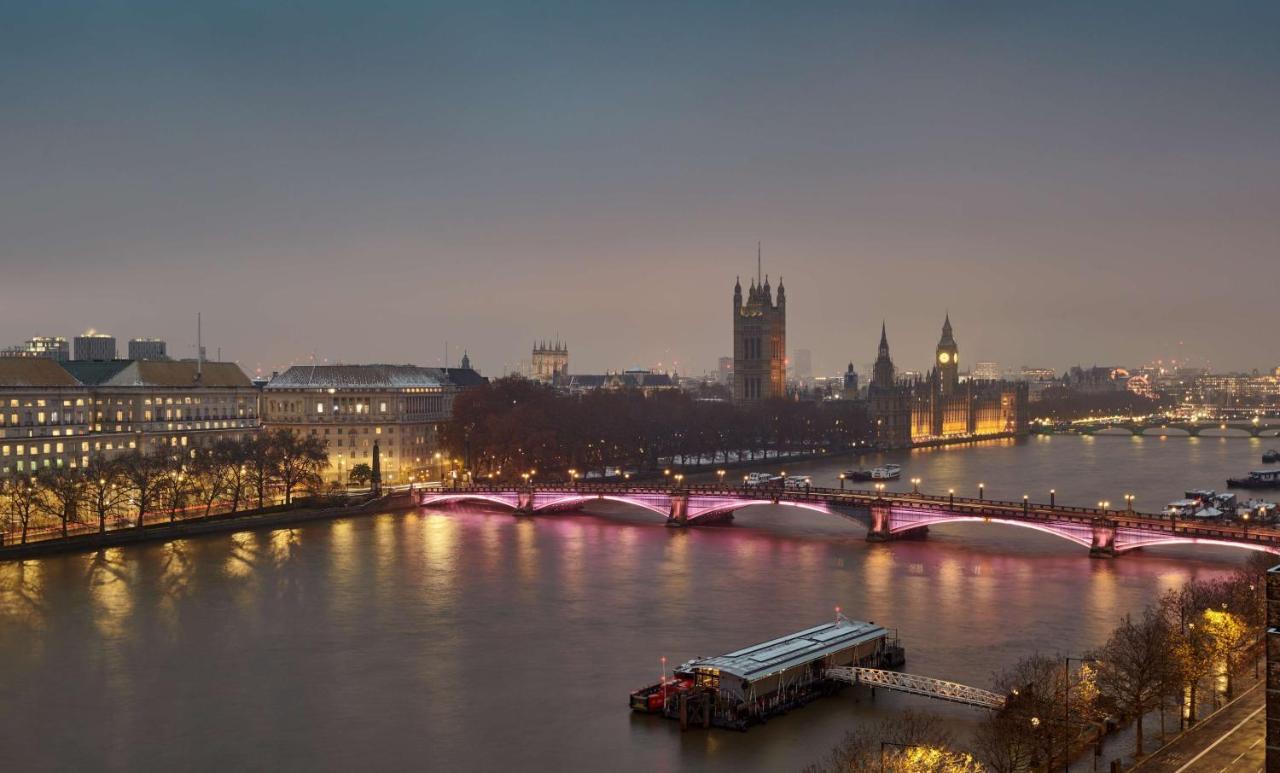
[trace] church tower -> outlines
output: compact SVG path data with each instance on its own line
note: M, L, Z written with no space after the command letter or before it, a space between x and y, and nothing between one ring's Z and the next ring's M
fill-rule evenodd
M953 332L948 313L945 319L940 340L937 346L935 362L938 391L942 396L947 396L956 392L959 383L958 348L953 336Z
M735 403L751 403L785 396L786 361L785 357L786 295L781 278L777 290L777 299L775 303L768 278L760 276L761 254L758 244L758 275L751 282L744 302L740 280L735 282L733 301L733 329L734 339L733 360L733 398Z
M895 368L891 358L885 325L882 321L882 330L877 357L873 370L871 385L881 389L889 389L894 386L896 378Z

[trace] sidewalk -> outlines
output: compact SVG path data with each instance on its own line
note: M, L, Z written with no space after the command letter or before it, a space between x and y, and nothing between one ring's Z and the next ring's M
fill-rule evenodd
M1129 770L1143 773L1257 773L1264 768L1264 683L1260 679L1230 703Z

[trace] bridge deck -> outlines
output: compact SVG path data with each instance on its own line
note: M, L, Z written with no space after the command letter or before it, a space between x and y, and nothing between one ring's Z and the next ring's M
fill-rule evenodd
M1132 511L1002 501L922 494L822 488L792 489L775 486L759 487L687 484L679 487L604 483L526 487L495 485L426 490L422 496L424 501L468 495L482 496L513 495L520 491L582 499L654 495L714 498L720 500L740 499L745 504L763 502L802 504L862 508L877 506L947 516L1047 524L1104 525L1171 539L1223 542L1280 550L1280 530L1273 528L1190 521Z

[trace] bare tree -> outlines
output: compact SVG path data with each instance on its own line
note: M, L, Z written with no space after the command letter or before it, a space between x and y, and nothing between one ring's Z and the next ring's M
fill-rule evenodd
M235 441L226 439L216 444L211 453L223 469L224 495L230 497L230 512L234 513L239 511L241 504L245 502L251 488L250 473L248 465L250 440Z
M3 486L3 493L8 505L8 514L11 523L16 521L20 529L20 544L26 544L29 528L33 518L38 511L41 497L41 492L35 478L16 477L0 479L0 486Z
M191 462L190 475L193 485L193 495L197 498L203 509L203 517L209 517L215 504L229 493L231 472L231 468L239 466L229 462L225 457L213 450L199 455Z
M135 507L136 517L136 527L141 528L145 526L145 517L161 499L164 483L163 478L166 466L162 457L148 456L136 450L119 459L119 467L123 479L127 484Z
M300 436L288 431L271 432L275 456L274 471L284 490L285 504L291 504L295 492L300 488L306 487L315 488L321 483L320 471L328 464L327 449L322 439L316 436L308 435Z
M52 468L40 472L36 478L45 495L36 500L39 510L59 520L62 538L68 537L68 523L78 520L78 514L85 487L85 479L78 471L65 468Z
M1144 739L1143 722L1145 715L1160 704L1163 684L1162 672L1167 668L1166 661L1169 657L1167 623L1156 611L1148 609L1136 624L1128 615L1096 654L1098 661L1098 682L1103 694L1111 700L1123 715L1134 720L1136 732L1136 757L1144 755Z
M275 465L275 455L273 445L273 440L277 433L264 431L245 441L242 446L242 463L246 480L255 491L258 509L264 507L266 502L266 490L274 483Z
M158 493L164 509L168 511L170 523L174 523L187 506L196 492L198 483L181 457L165 458L159 467L159 480Z
M128 488L120 472L119 465L95 457L83 471L85 482L84 496L88 509L96 517L100 533L105 533L108 517L116 513L128 500Z

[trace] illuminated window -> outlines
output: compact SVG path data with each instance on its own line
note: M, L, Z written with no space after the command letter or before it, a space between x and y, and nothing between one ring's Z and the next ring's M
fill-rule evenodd
M316 414L324 414L324 404L321 402L316 402Z

